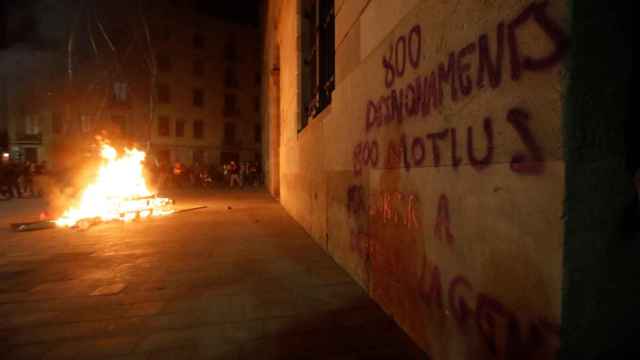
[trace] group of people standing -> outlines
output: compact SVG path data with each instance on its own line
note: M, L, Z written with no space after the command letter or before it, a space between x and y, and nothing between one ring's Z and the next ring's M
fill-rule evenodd
M46 168L46 162L36 163L26 161L24 162L9 160L0 163L0 199L8 200L15 198L24 198L27 194L31 197L41 196L41 192L36 185L34 180L38 177L44 175Z
M211 188L217 186L241 187L248 186L258 186L262 183L262 179L260 167L257 162L252 163L246 162L237 164L234 160L219 167L213 164L208 165L197 163L190 166L179 162L173 164L153 162L147 163L147 170L150 175L150 179L159 189L174 188Z
M225 183L228 183L230 187L259 186L262 182L262 173L258 162L243 162L238 164L234 161L230 161L229 163L223 165L223 173L225 177Z

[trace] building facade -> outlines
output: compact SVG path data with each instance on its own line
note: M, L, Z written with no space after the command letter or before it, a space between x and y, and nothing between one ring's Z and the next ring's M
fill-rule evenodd
M155 41L157 68L155 122L150 136L155 152L162 158L185 163L201 162L218 164L230 161L261 161L261 130L258 113L259 105L259 85L261 80L259 70L259 46L258 29L248 25L239 25L215 21L204 15L194 15L193 9L178 1L170 14L155 13L153 18L157 20L149 25L159 34Z
M629 304L629 276L622 265L611 267L613 253L617 264L632 264L630 244L616 241L625 204L633 201L631 177L619 159L625 159L623 121L627 121L625 90L631 71L631 48L619 34L623 22L615 18L626 11L604 10L588 1L499 1L269 0L265 9L262 100L267 188L320 245L365 289L433 359L517 359L594 358L625 338L623 305L612 310L607 304ZM610 65L618 69L614 75L607 71Z
M260 78L258 69L258 27L250 25L228 22L198 11L196 1L152 1L141 6L140 13L123 11L129 7L126 1L100 2L78 9L78 22L83 26L69 25L69 36L65 38L64 47L48 53L50 61L38 61L37 69L46 69L50 77L30 76L25 69L13 71L26 79L9 79L7 88L20 87L30 89L22 94L11 90L7 114L10 145L14 157L32 160L48 160L53 166L69 164L69 159L91 147L97 135L123 145L142 147L160 161L217 165L228 160L253 161L261 159L261 130L258 114L258 98Z

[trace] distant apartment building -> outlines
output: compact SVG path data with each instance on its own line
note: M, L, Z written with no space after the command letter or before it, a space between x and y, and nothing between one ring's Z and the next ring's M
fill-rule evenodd
M194 15L192 9L182 6L175 10L170 23L165 21L166 17L161 14L155 14L154 19L159 21L150 25L158 35L155 41L157 71L156 92L157 105L154 114L154 122L150 139L155 153L162 159L187 163L199 162L219 164L231 160L249 161L260 160L261 134L258 112L259 87L260 81L259 66L258 29L252 26L223 23L202 15Z
M51 75L47 79L30 77L28 73L20 76L28 78L24 81L13 79L8 83L20 83L29 90L20 95L12 93L7 100L8 124L10 148L15 157L36 161L47 160L53 165L65 166L67 159L80 155L94 143L97 135L126 146L134 145L148 150L151 156L159 161L170 162L218 164L229 161L261 161L261 128L258 115L259 67L258 27L250 25L227 22L197 11L195 1L156 1L145 5L141 14L124 12L127 2L118 1L95 5L99 17L90 17L82 31L73 31L75 44L69 61L68 49L51 53L52 60L39 62ZM13 72L19 74L25 71L23 67Z

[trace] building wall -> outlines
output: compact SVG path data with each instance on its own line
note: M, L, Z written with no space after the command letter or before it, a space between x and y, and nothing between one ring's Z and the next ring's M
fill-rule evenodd
M523 358L550 359L558 349L560 332L563 244L563 199L565 195L565 167L562 136L563 103L566 81L565 61L569 37L567 5L562 1L546 2L526 1L472 2L352 0L336 1L336 85L331 104L298 133L300 113L299 3L295 0L270 1L265 14L266 42L279 42L279 103L266 103L263 112L269 132L269 157L278 149L279 159L266 159L272 172L277 161L281 203L327 252L352 275L387 312L435 359L488 359ZM265 46L264 61L274 65L273 46ZM269 115L277 106L280 113L278 127ZM265 86L263 90L268 97L275 89ZM279 136L272 136L274 128L280 128Z
M259 74L258 37L257 29L247 25L236 25L213 20L187 12L171 15L172 23L166 24L162 13L156 14L158 22L151 24L160 38L167 24L171 33L168 39L155 39L156 51L169 57L172 64L171 71L158 73L157 82L169 85L172 99L168 104L156 103L155 120L151 134L152 142L156 147L170 149L175 160L191 163L192 151L197 150L205 151L208 162L219 163L221 150L237 153L241 161L254 161L256 153L261 153L260 143L255 140L256 126L259 122L258 112L255 103L258 98L259 86L255 76ZM228 93L236 97L238 113L224 114L224 98ZM161 115L170 118L171 129L169 137L159 135L158 119ZM232 123L235 127L235 140L229 143L224 141L224 123ZM238 82L238 87L226 87L225 82L225 72L227 68L232 69ZM193 92L196 88L204 90L204 107L193 106ZM195 139L192 126L196 120L204 121L204 135L202 139ZM185 133L183 137L177 137L175 133L175 124L178 119L185 120ZM237 51L237 59L226 59L225 48L230 41ZM204 63L204 75L194 75L194 59L201 59ZM201 50L193 46L193 37L196 32L202 33L204 45Z
M69 156L95 142L94 135L100 134L117 143L150 146L153 151L169 151L172 160L193 164L195 151L203 154L205 162L219 164L222 151L233 153L242 161L253 161L260 157L261 145L255 134L260 131L257 106L259 83L256 78L259 73L258 29L253 26L228 22L196 12L195 2L155 1L144 7L143 15L149 25L150 45L140 14L123 12L130 4L123 0L96 4L96 11L109 39L116 47L113 51L93 17L87 20L89 31L76 32L72 58L72 81L68 78L66 39L60 45L45 52L15 47L4 52L0 63L9 65L0 74L10 91L7 101L10 142L14 148L37 147L40 160L50 160L50 164L69 163ZM154 55L165 54L172 64L170 71L158 71L156 82L170 86L171 101L163 105L154 98L153 115L150 106L152 76L148 64L151 48ZM24 145L18 140L27 116L37 116L40 121L40 140ZM112 102L114 82L126 84L126 101L119 103ZM236 97L238 112L230 115L224 113L224 96L231 93ZM167 117L170 122L170 131L167 137L159 134L158 117ZM225 87L225 71L229 67L237 78L237 88ZM52 131L52 113L63 117L64 130L58 133ZM235 140L224 142L224 123L232 123L235 127ZM193 104L193 89L202 89L205 104L200 108ZM197 119L204 123L204 135L201 140L194 136L194 123ZM226 59L226 45L233 42L238 57ZM184 136L176 137L176 122L179 118L185 121ZM194 74L194 59L202 59L204 71L203 75ZM195 33L201 34L204 43L201 49L193 45ZM114 119L120 117L123 122L122 132L114 124ZM38 14L45 19L48 14ZM39 75L47 70L47 76Z

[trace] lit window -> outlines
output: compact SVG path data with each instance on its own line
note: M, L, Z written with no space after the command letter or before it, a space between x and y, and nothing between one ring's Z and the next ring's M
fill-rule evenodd
M126 102L127 100L127 84L123 82L115 82L113 85L113 98L115 102Z

